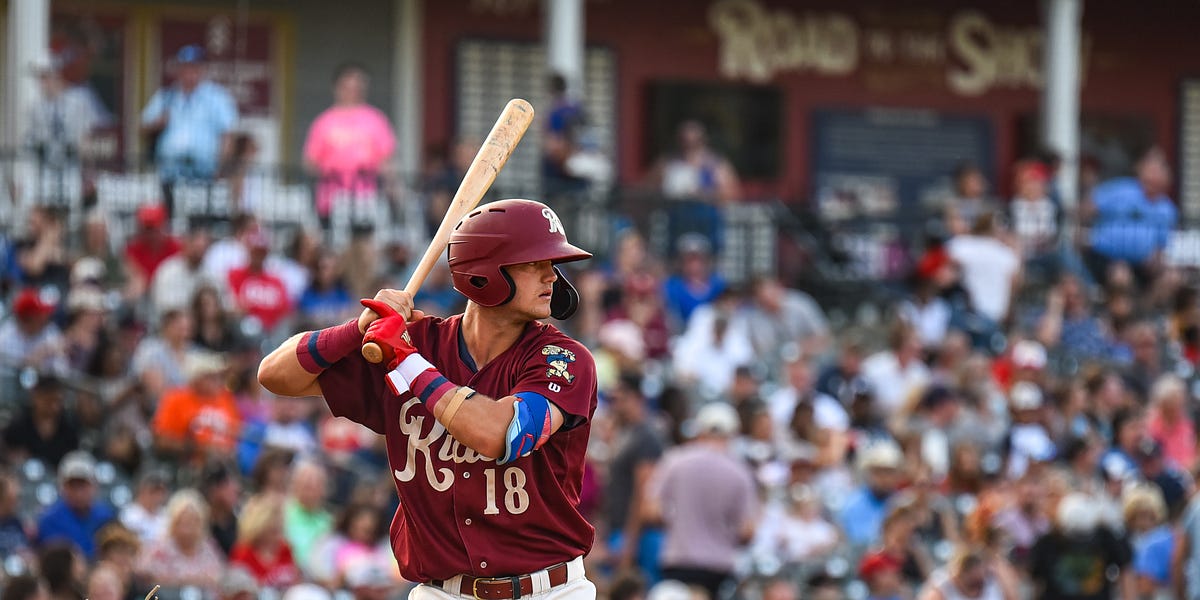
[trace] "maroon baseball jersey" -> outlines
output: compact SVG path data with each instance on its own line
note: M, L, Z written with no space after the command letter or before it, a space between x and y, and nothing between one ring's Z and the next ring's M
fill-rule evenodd
M531 321L514 345L478 371L462 343L459 315L445 320L428 317L408 325L415 347L450 381L497 399L520 392L536 392L546 397L564 412L565 424L538 450L502 466L457 442L410 391L397 398L385 382L386 368L366 362L357 352L329 367L318 380L333 414L357 421L386 437L387 453L401 502L391 525L391 543L404 578L417 582L447 579L461 572L483 577L510 576L533 572L589 552L595 531L578 510L591 418L598 402L594 360L586 348L551 325Z

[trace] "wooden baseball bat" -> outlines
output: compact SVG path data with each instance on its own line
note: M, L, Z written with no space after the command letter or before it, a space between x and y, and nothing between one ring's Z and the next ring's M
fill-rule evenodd
M449 206L438 229L405 287L404 291L414 295L446 249L450 235L458 222L478 205L522 138L534 119L534 108L524 99L512 99L506 105L465 174L462 181ZM368 342L362 346L362 356L371 363L383 362L384 352L376 343Z

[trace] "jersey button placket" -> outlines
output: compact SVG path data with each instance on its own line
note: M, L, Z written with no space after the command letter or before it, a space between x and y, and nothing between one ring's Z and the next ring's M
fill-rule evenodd
M472 524L472 519L470 518L466 518L464 522L468 526Z
M480 566L481 569L486 569L487 567L487 562L485 561L481 561L479 566Z

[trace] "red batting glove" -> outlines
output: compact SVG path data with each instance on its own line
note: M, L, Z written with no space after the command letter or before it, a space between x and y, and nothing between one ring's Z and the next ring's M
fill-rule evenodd
M376 313L376 315L380 318L388 317L398 315L398 312L390 305L384 302L373 299L365 298L360 300L360 304L366 308Z
M373 300L363 299L362 305L379 314L380 318L372 322L368 327L362 342L373 342L379 345L384 352L385 358L390 357L386 367L392 371L407 357L418 352L407 332L407 324L401 315L384 303Z

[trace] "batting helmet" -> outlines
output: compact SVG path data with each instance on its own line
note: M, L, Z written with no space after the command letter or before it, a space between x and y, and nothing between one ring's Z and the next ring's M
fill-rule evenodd
M501 305L511 300L515 292L515 285L502 267L524 263L549 260L556 264L587 259L593 255L568 243L562 223L552 209L539 202L521 199L506 199L487 204L470 213L461 220L451 234L448 246L448 262L455 289L477 304L488 307ZM560 320L569 318L578 307L578 292L556 267L558 278L555 283L551 303L552 316Z

